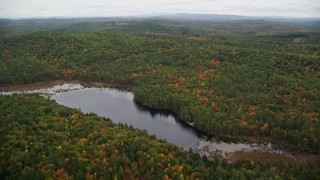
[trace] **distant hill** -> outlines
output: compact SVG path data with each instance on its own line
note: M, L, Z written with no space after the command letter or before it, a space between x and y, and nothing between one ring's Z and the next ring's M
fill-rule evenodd
M174 14L158 15L154 17L157 18L161 19L178 20L185 20L192 21L196 20L205 21L216 21L245 20L266 20L270 21L287 22L309 22L320 21L320 18L309 18L281 17L276 16L274 17L265 17L249 16L229 15L209 14L193 14L182 13L178 14Z
M274 17L259 17L228 15L206 14L152 14L154 15L140 16L116 17L98 17L76 18L64 17L54 18L13 19L0 19L0 35L14 35L24 33L53 30L66 31L111 31L141 32L184 34L201 34L206 33L227 35L228 34L234 34L234 30L236 30L238 34L257 34L261 35L272 34L283 32L283 30L290 31L300 29L304 29L304 31L313 31L320 28L320 19L314 18L296 18Z
M183 13L179 14L175 14L161 15L155 17L161 19L180 20L190 20L195 21L193 20L210 21L217 21L236 20L240 20L257 19L253 17L242 16L232 15L227 15L209 14L188 14Z

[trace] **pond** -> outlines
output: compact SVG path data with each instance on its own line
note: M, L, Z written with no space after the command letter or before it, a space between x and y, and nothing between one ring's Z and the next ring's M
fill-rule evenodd
M82 111L87 113L92 112L104 117L110 118L115 123L125 123L141 130L145 129L150 134L154 134L158 138L167 140L169 142L187 149L191 148L196 151L206 154L210 151L220 152L220 155L224 156L227 153L243 150L251 150L258 149L261 145L254 144L238 143L226 142L222 141L216 142L203 140L206 138L206 134L199 131L177 117L169 111L152 109L142 106L134 101L134 97L133 93L112 88L84 88L82 89L69 91L57 94L51 97L57 102L68 107L76 108L80 108Z
M71 108L80 108L83 112L88 113L92 112L96 114L110 119L115 123L125 123L139 129L143 130L145 129L150 135L154 134L158 138L163 139L174 144L187 149L191 148L201 154L209 155L213 152L223 156L236 151L250 151L258 149L262 149L274 152L283 153L279 151L272 150L271 145L264 145L218 141L210 141L204 140L206 135L204 132L199 131L177 117L169 111L152 109L142 106L134 101L134 97L133 93L112 88L85 88L79 84L64 84L48 88L24 91L17 91L1 92L1 94L24 93L38 93L46 97L53 99L58 103Z
M65 92L52 97L60 104L74 108L80 108L82 111L87 113L92 112L104 117L110 118L113 122L127 124L139 129L146 129L149 134L155 134L157 138L164 139L170 142L183 147L190 148L188 147L194 148L197 146L199 138L202 135L192 128L185 125L180 122L171 114L169 112L156 110L146 108L136 103L133 99L134 97L132 93L109 88L89 88L78 90Z

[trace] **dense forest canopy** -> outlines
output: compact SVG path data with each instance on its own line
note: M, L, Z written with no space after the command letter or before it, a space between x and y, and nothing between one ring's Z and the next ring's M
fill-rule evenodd
M319 22L283 22L251 20L209 21L186 21L151 19L143 20L139 19L121 20L117 19L107 20L77 21L77 19L53 20L0 20L0 85L32 83L51 80L66 80L99 81L107 83L124 85L132 89L136 100L150 107L174 110L183 120L208 133L219 136L230 135L261 136L276 143L282 142L297 149L306 149L319 153L320 141L320 41ZM15 103L21 99L35 99L31 102L45 101L34 97L15 96L1 101ZM3 109L2 116L7 119L11 111L14 115L17 111ZM52 118L44 112L41 116ZM1 127L9 126L3 122ZM63 117L68 118L68 113Z
M181 22L164 20L147 20L143 21L114 22L85 22L76 23L53 30L33 32L38 27L29 28L31 32L18 35L2 35L0 45L1 51L0 84L30 83L58 79L77 79L87 81L101 81L109 83L115 83L132 86L136 100L153 107L171 109L178 113L182 119L188 122L193 122L195 126L212 134L227 134L260 135L271 137L288 142L300 147L306 147L316 149L320 147L319 95L320 85L319 77L320 67L319 52L320 32L315 28L295 23L286 23L263 21L232 21L212 23L208 22ZM21 28L35 25L30 22L20 26ZM98 30L100 26L110 26L114 28ZM95 32L87 30L82 27L97 28Z
M294 178L319 178L319 171L309 166L301 166L285 163L277 167L271 165L263 165L257 161L245 161L241 160L231 165L221 158L210 162L205 156L201 157L198 153L194 153L191 149L187 152L174 145L161 140L156 140L155 136L149 136L146 131L142 131L122 124L115 125L108 119L102 118L92 114L84 114L78 110L70 109L36 95L18 95L8 96L0 95L0 117L1 121L0 136L1 151L0 156L0 177L8 179L114 179L191 179L240 178Z

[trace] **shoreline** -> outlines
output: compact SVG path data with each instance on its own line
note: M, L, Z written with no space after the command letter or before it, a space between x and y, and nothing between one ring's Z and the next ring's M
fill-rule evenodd
M101 82L97 82L93 81L91 82L76 80L49 80L51 81L46 81L34 83L24 84L8 84L0 85L0 91L17 91L32 90L36 90L40 88L49 88L54 86L61 85L69 83L69 84L73 83L76 84L80 84L84 86L85 87L98 87L96 88L108 87L115 88L128 91L132 91L133 89L133 87L119 84L114 84Z
M171 109L164 108L160 107L149 106L149 105L134 99L134 101L140 105L150 109L158 110L162 110L171 112L180 121L185 124L195 129L200 133L211 137L215 137L219 140L222 140L230 142L241 142L250 143L265 144L272 143L273 146L278 146L277 149L283 149L287 151L295 152L299 152L311 154L320 154L320 150L316 151L312 149L304 148L297 148L293 147L293 145L286 143L274 140L269 137L259 136L241 135L219 134L213 134L200 129L193 124L181 119L178 113ZM102 87L109 88L115 88L121 90L128 91L132 92L135 87L118 84L114 84L102 82L98 82L92 81L92 82L76 80L53 80L51 81L47 81L28 84L0 85L0 91L17 91L34 90L53 87L54 86L61 85L69 83L70 84L80 84L86 88L104 88Z
M190 126L203 134L205 134L210 137L214 137L218 140L220 140L228 142L235 142L252 143L262 144L266 145L270 143L273 145L271 146L278 146L274 149L278 150L282 150L290 152L308 154L320 154L320 150L317 151L313 149L303 148L296 148L292 145L278 140L274 140L270 137L258 136L243 135L217 134L212 134L201 129L197 127L192 123L190 123L180 118L179 114L173 110L159 107L156 107L150 106L142 102L138 101L134 99L136 102L143 106L151 109L160 110L164 110L172 112L178 119L189 126Z
M179 117L178 113L170 109L165 108L148 106L148 105L135 99L134 100L135 102L145 107L150 109L163 110L170 112L182 123L195 129L199 134L206 135L210 137L214 137L218 140L221 140L227 142L255 144L261 144L265 145L271 143L274 150L279 150L285 152L284 155L288 153L292 154L295 157L300 157L298 162L302 162L301 158L305 161L309 161L313 159L315 164L320 167L320 149L319 151L302 148L297 148L292 145L278 141L273 140L269 137L254 136L238 135L229 135L225 134L215 135L202 130L196 127L192 124L185 121ZM51 81L39 82L30 84L0 85L0 91L13 91L36 90L42 88L48 88L59 85L68 84L80 84L86 88L94 87L99 88L107 87L127 91L133 91L134 87L132 86L127 86L119 84L113 84L101 82L91 82L75 80L55 80ZM252 151L252 153L246 152L236 152L231 154L229 158L232 159L236 159L244 154L248 157L254 158L257 152ZM260 149L261 152L265 151L264 149ZM274 156L270 151L270 156ZM248 153L251 154L253 155L248 155Z

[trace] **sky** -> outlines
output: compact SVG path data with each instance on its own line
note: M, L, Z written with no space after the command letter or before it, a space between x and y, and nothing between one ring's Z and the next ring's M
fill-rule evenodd
M320 17L320 0L159 0L155 1L149 0L0 0L0 18L17 18L40 17L101 17L120 16L143 15L170 13L188 13L211 14L225 14L234 15L257 16L272 16L295 17Z

